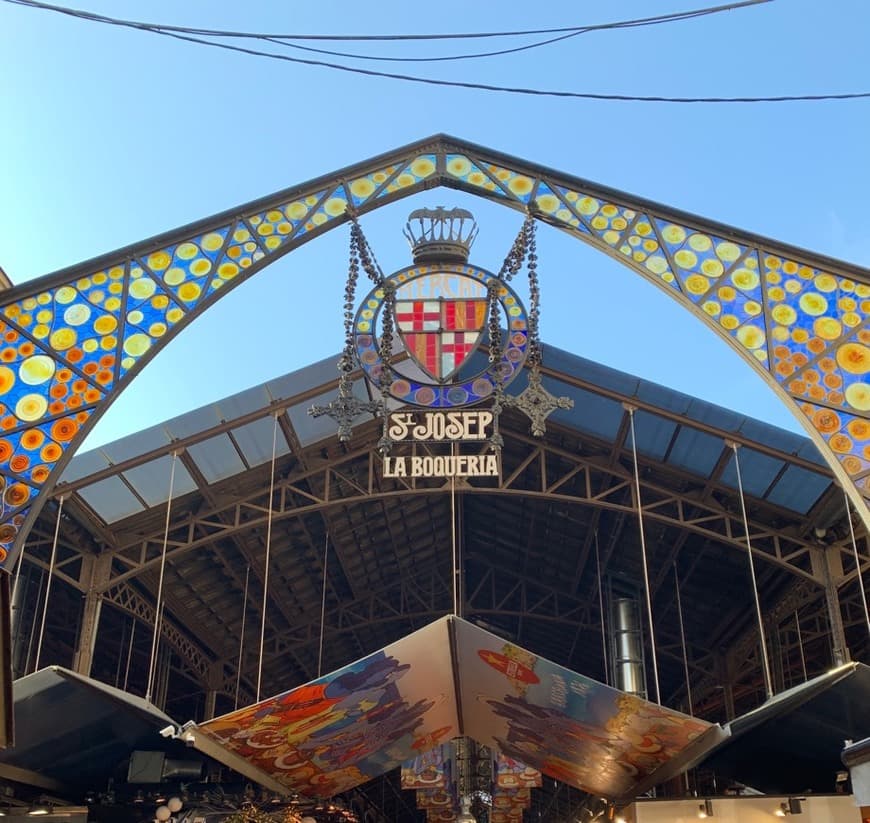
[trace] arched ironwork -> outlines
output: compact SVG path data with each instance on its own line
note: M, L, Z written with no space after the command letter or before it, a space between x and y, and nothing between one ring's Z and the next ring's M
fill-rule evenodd
M170 339L232 288L293 249L347 221L348 208L361 214L438 185L461 190L536 216L614 258L658 286L724 338L758 372L804 424L849 495L864 522L870 527L870 377L870 272L443 135L438 135L195 223L7 290L0 299L0 475L3 485L0 531L1 564L9 567L48 490L102 412Z

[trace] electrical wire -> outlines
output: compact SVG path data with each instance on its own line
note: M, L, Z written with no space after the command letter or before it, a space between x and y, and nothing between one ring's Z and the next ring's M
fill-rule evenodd
M338 35L284 34L249 32L147 23L142 21L122 20L93 12L42 2L38 0L3 0L9 3L60 13L87 20L150 30L157 29L204 36L258 39L356 42L427 41L497 38L515 37L548 34L575 34L590 31L644 26L694 18L769 2L773 0L743 0L739 2L664 15L601 24L537 29L489 32L375 35Z
M91 21L142 30L187 42L290 63L325 68L364 76L377 77L433 86L500 92L519 95L620 102L695 104L703 103L716 104L806 102L863 99L870 98L870 91L834 93L761 96L692 96L638 95L565 91L506 86L466 81L455 81L367 69L319 60L290 56L232 44L208 40L195 35L231 37L245 37L255 39L275 38L275 35L267 35L151 24L114 18L32 0L1 0L7 3L56 12ZM454 35L388 35L360 39L398 40L405 39L444 39ZM465 34L469 37L498 36L515 36L522 32ZM338 38L355 39L349 36L320 36L326 39ZM724 10L746 4L719 7ZM538 30L521 33L541 33L549 30ZM306 36L293 36L300 40Z
M566 33L535 42L498 50L465 54L430 57L391 57L380 55L370 55L324 49L287 42L288 39L299 39L279 35L263 36L262 40L290 48L336 57L387 62L443 62L503 56L539 48L576 37L591 32L642 27L682 21L764 3L772 2L772 0L746 0L741 3L645 18L572 28ZM501 33L486 36L509 37L518 33ZM400 40L409 39L411 36L399 36ZM467 35L474 38L479 35ZM236 36L226 34L220 36Z

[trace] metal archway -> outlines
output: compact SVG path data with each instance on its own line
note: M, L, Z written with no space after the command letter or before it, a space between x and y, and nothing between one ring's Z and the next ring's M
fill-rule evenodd
M685 213L453 138L438 135L8 290L0 299L3 346L0 350L0 472L3 493L0 511L0 566L13 564L27 531L69 458L111 402L171 338L232 288L288 252L347 221L348 206L361 214L438 185L457 189L524 211L596 248L654 283L724 338L760 374L801 421L840 480L865 524L870 528L870 327L870 271Z

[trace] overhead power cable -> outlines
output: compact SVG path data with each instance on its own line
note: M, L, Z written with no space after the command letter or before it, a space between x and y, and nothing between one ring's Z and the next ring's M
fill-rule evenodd
M157 29L195 35L236 38L287 40L364 42L369 41L408 41L500 38L538 35L584 33L588 31L644 26L683 20L770 2L773 0L748 0L700 9L631 20L591 25L491 32L411 34L349 35L314 34L286 34L249 32L151 23L118 19L96 13L34 0L4 0L4 2L52 11L92 21L148 29Z
M754 96L687 96L639 95L581 92L515 87L465 81L445 80L376 70L264 51L258 49L205 39L195 35L182 33L183 27L160 26L81 12L32 0L2 0L3 2L54 11L97 22L138 29L192 43L290 63L320 67L364 76L384 78L435 86L499 92L521 95L622 102L649 102L689 104L705 103L716 104L802 102L860 99L870 98L870 91L800 95Z

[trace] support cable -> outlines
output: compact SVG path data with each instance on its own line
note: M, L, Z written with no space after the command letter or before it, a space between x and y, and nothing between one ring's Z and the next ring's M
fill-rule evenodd
M130 635L130 639L127 656L124 679L123 688L125 692L128 690L128 685L131 662L137 621L135 617L133 617Z
M450 484L451 539L452 560L453 574L453 612L454 616L459 616L459 567L457 553L456 509L455 504L455 475L451 475ZM455 444L451 444L451 455L455 454Z
M656 646L653 622L649 581L641 496L634 416L635 409L631 406L625 406L629 414L632 439L632 449L634 469L634 475L641 549L644 584L650 639L653 670L657 704L661 705Z
M54 534L49 568L48 573L44 603L35 661L34 670L38 672L47 617L49 597L55 566L59 532L64 500L64 496L62 494L59 499L55 530Z
M726 441L726 445L730 446L733 450L741 509L744 525L752 586L761 648L761 653L767 700L773 697L772 681L766 640L764 630L760 601L754 564L753 553L750 536L750 532L740 469L737 443L732 441Z
M247 565L246 570L243 599L243 607L240 632L239 653L235 691L234 709L238 709L244 645L244 640L246 621L247 606L250 571L250 565Z
M598 530L594 530L594 541L596 565L596 571L598 590L602 644L603 659L605 675L605 683L610 686L609 666L605 620L605 612L600 563L599 543Z
M674 571L676 598L683 659L684 672L687 692L688 712L690 715L694 716L692 695L688 662L687 648L685 636L683 613L682 609L680 583L677 564L675 560L673 564Z
M862 574L860 561L857 547L857 543L852 520L850 503L848 495L844 489L844 496L846 505L847 519L849 523L851 541L856 568L856 573L858 580L861 594L865 620L868 632L868 636L870 636L870 612L868 612L868 603Z
M794 615L799 650L804 682L808 681L808 677L801 630L798 611L795 608Z
M175 470L177 459L177 452L173 452L170 471L169 492L167 502L163 544L162 548L154 626L145 700L150 702L154 684L159 638L163 614L163 590L165 567L174 483Z
M328 557L329 535L328 530L326 533L324 549L323 572L321 606L319 643L317 673L318 679L322 673L323 647L324 643L327 582Z
M259 653L256 695L256 703L260 700L262 676L264 643L269 583L269 572L271 548L271 539L273 515L273 499L275 479L276 454L277 444L278 418L279 413L275 412L274 420L269 495L269 509L267 519L266 547L261 625L259 644Z

